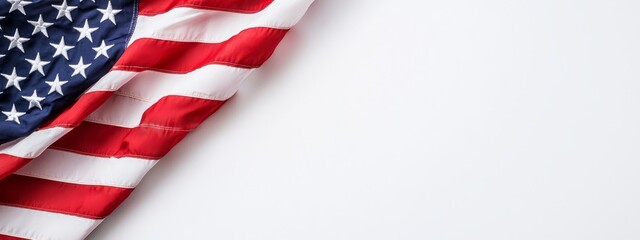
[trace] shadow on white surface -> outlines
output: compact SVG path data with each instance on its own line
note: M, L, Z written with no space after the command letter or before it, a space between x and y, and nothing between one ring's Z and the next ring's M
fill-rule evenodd
M554 0L524 1L497 0L405 1L358 1L318 0L299 24L285 39L271 60L245 83L238 94L188 137L152 170L132 196L91 235L89 239L360 239L485 239L490 240L537 239L640 239L640 189L636 188L640 178L640 80L640 18L638 1Z

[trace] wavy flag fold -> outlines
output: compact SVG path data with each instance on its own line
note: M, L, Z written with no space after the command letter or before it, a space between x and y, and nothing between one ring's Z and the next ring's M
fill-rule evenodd
M0 27L4 40L0 41L1 83L6 86L0 98L0 165L0 238L37 239L82 239L127 198L148 171L183 138L214 112L237 91L241 82L269 58L289 29L298 22L313 0L272 1L268 0L146 0L132 1L98 0L93 1L67 0L46 1L0 0Z

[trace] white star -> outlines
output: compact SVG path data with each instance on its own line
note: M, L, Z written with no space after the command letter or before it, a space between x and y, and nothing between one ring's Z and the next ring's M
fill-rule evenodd
M4 16L0 16L0 20L4 19L5 17ZM0 25L0 31L2 29Z
M4 121L13 121L17 123L18 124L20 124L19 117L25 115L25 112L20 112L16 111L15 103L12 107L12 110L8 112L3 111L2 113L6 115L7 117L8 118Z
M64 0L62 4L60 5L51 5L55 8L58 9L58 15L57 13L56 19L58 19L64 16L70 21L73 21L71 16L70 12L77 8L77 6L69 6L66 1L67 0Z
M78 40L76 41L79 41L84 38L90 39L88 40L91 42L92 42L92 38L91 33L97 30L99 28L90 28L90 26L88 24L88 20L85 20L85 23L83 27L74 27L80 34Z
M4 37L10 40L10 42L8 50L10 50L17 47L19 49L24 53L25 52L22 43L23 43L29 40L29 38L24 38L20 37L18 30L17 28L13 36L8 35L4 35Z
M108 5L106 9L96 9L103 14L103 15L100 21L101 23L106 20L108 19L109 20L114 24L116 24L115 18L115 15L122 11L123 10L113 9L111 2L108 2Z
M73 77L74 76L78 74L82 75L85 79L86 77L85 71L91 64L92 63L86 64L84 64L83 59L81 56L78 64L74 65L70 65L70 67L74 69L74 70L71 76Z
M59 75L56 75L56 77L54 81L45 81L45 83L51 87L48 93L49 94L56 92L60 94L60 95L64 95L62 90L61 87L63 85L67 83L69 81L60 81L59 79Z
M109 58L107 51L114 46L114 44L110 45L106 45L104 39L99 47L92 48L96 53L95 59L96 59L100 56L104 56L107 58Z
M75 47L73 46L69 46L65 45L64 38L63 36L60 41L57 45L52 43L49 44L55 48L56 48L56 52L54 53L53 57L55 57L59 55L62 55L65 59L69 60L68 54L68 50L72 49Z
M36 33L40 32L47 37L50 37L48 36L47 27L53 26L53 23L44 22L42 16L43 15L40 15L38 20L36 21L29 21L31 20L27 21L34 26L34 31L33 29L32 35L36 34Z
M32 65L29 72L30 74L37 70L40 73L44 76L45 74L43 69L43 65L44 66L50 63L51 62L45 61L41 61L39 53L38 52L35 58L36 59L25 59Z
M27 78L18 76L16 72L16 68L14 67L12 72L11 75L7 74L0 74L1 75L7 79L8 81L5 87L5 89L9 88L9 87L13 86L19 90L20 92L21 90L21 86L20 88L19 82L24 80Z
M30 96L22 96L22 98L28 101L29 101L29 105L28 110L29 110L34 107L36 107L42 110L42 106L40 102L46 98L44 97L39 97L37 94L36 90L34 90L33 94Z
M17 0L7 0L10 4L11 2L11 7L9 11L9 13L10 13L16 10L20 11L23 15L26 15L24 8L24 6L33 3L29 1Z

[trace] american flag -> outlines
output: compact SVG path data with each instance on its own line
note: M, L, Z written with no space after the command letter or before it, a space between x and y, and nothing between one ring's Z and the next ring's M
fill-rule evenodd
M38 1L4 0L0 4L0 26L2 38L0 45L0 74L3 85L0 106L5 121L0 121L0 144L19 138L31 132L46 121L49 116L59 112L108 72L123 51L131 34L134 20L134 3L125 1L85 1L76 3L69 1L54 2Z
M170 149L216 110L236 92L242 80L267 60L290 28L302 17L312 0L81 0L0 0L0 90L0 189L0 239L82 239L127 198L143 177Z

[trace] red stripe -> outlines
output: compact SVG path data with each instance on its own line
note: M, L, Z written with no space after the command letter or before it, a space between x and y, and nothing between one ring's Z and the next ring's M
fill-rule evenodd
M264 28L253 28L244 31L223 43L212 44L179 42L150 39L141 39L130 46L114 68L131 71L140 71L151 69L161 71L186 73L212 63L218 63L246 67L257 67L264 63L273 52L287 30ZM87 116L107 100L114 92L93 92L82 95L76 103L52 121L43 125L40 129L55 127L75 127ZM146 52L162 53L149 56ZM254 35L257 39L251 39Z
M113 93L112 91L101 91L97 92L92 92L84 94L80 97L76 103L75 103L61 114L51 121L43 125L40 129L55 127L66 127L71 128L76 126L80 124L90 113L94 111L108 99Z
M161 72L178 73L187 73L209 64L219 64L244 68L255 68L261 66L271 55L288 30L261 27L245 29L225 42L219 43L181 42L144 38L136 41L128 47L113 69L132 71L156 70Z
M12 175L0 181L0 204L19 207L67 214L96 219L102 219L111 213L134 189L130 189L113 187L73 184L17 175Z
M22 238L11 236L0 234L0 240L27 240L24 238Z
M20 168L28 163L31 159L29 159L17 157L10 155L4 154L0 154L0 179L2 179L8 176Z
M158 159L165 155L173 146L186 136L187 131L164 129L146 127L126 128L90 122L84 122L72 131L49 147L52 148L88 155L103 157L133 157L149 159Z
M225 101L219 101L202 99L182 96L168 96L161 99L144 112L141 122L145 125L161 126L175 128L189 131L195 128L203 121L217 110Z
M261 11L274 1L272 0L161 0L163 1L155 0L140 0L138 13L141 15L151 16L163 13L177 7L185 7L202 9L215 10L244 13L253 13Z
M114 93L112 92L93 92L82 95L76 103L66 110L60 115L51 121L43 125L39 130L54 127L74 127L80 124L84 118L96 109ZM31 161L31 158L21 158L6 154L0 154L0 179L3 179L19 169Z
M169 96L162 99L152 106L144 113L140 126L133 128L127 128L91 122L84 122L53 144L51 148L59 149L93 156L106 157L135 157L149 159L158 159L162 157L193 129L219 108L224 102L179 96Z

